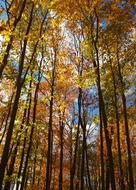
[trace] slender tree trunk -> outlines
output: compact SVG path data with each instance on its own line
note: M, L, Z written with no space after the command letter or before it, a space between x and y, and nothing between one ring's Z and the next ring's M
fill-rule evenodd
M10 165L12 165L8 167L10 168L11 167L10 173L9 171L9 176L11 176L14 170L14 166L17 154L17 152L20 142L21 135L19 134L17 141L17 143L15 148L16 150L15 149L15 154L13 154L13 158L10 160L14 160L14 162L10 162ZM23 128L23 124L25 123L27 111L27 108L25 108L24 111L22 122L20 130L24 129ZM23 153L23 157L21 157L21 161L20 164L21 166L19 167L20 173L21 171L20 167L21 169L22 167L22 163L23 163L22 159L24 158L24 152ZM29 100L29 93L26 101L26 106L28 104ZM25 149L25 145L24 143L23 150L24 151ZM27 132L25 132L25 139L27 135L26 136ZM20 182L17 182L17 186L19 183ZM18 178L18 180L20 176L19 174ZM26 143L26 140L25 141ZM8 185L9 187L9 184Z
M95 68L96 68L97 79L97 83L99 99L99 105L100 113L102 114L102 118L103 122L104 130L106 141L107 150L108 156L110 167L111 186L112 190L116 190L115 176L114 171L114 166L112 150L111 145L112 142L110 138L109 137L108 126L107 121L107 117L105 109L105 105L102 92L101 87L100 70L99 57L99 53L97 45L98 40L99 26L99 21L98 16L96 11L95 9L96 23L97 24L96 31L96 39L93 39L93 36L92 38L92 42L94 46L96 57L96 62L95 60L93 61L94 67Z
M76 136L75 148L74 152L74 156L71 170L70 175L70 190L73 190L74 188L74 179L76 168L76 164L77 158L78 148L79 134L79 128L80 126L78 121L78 126Z
M106 159L106 190L109 190L110 186L110 170L109 161L110 160Z
M98 181L99 185L98 183L99 189L97 190L101 190L101 179L100 168L99 169L99 183Z
M36 141L36 147L34 159L33 172L33 178L32 183L34 186L35 182L36 170L36 168L37 157L38 145L38 138Z
M40 161L40 175L38 177L37 187L39 188L41 178L42 170L43 156L42 159Z
M121 71L119 56L119 53L117 49L117 59L118 71L121 87L121 94L123 106L124 121L126 136L127 149L128 155L128 165L129 181L129 190L134 190L134 179L133 174L132 159L131 152L130 139L129 128L128 123L127 112L126 99L124 91L124 86L123 79Z
M20 57L19 72L17 80L17 88L15 98L11 115L10 123L9 124L9 128L8 128L6 140L3 152L0 167L0 190L2 187L2 185L5 171L6 165L8 161L8 157L10 146L12 136L14 125L15 120L18 108L18 105L21 92L22 84L21 79L24 63L25 55L27 44L28 39L26 38L25 37L23 49ZM32 21L33 12L34 6L34 4L33 4L30 15L30 17L28 25L26 32L26 37L29 33Z
M77 179L75 189L78 190L79 190L80 186L80 182L81 168L81 160L82 162L81 157L81 151L82 150L78 149L78 155L77 159L79 160L77 160L78 166L77 164L77 169L76 173L77 173L76 177Z
M85 156L86 140L86 127L83 123L82 116L82 112L81 114L82 110L82 90L83 89L79 88L79 92L78 103L78 107L79 117L78 115L79 119L79 123L81 126L83 133L82 149L82 155L81 170L81 179L80 184L81 182L80 189L83 190L84 188L84 177L85 169L84 171L85 167ZM80 76L82 76L82 70L81 68Z
M101 113L99 113L100 115L100 155L101 169L101 183L102 187L101 185L101 190L105 190L105 180L104 177L105 179L104 170L104 158L103 151L104 153L103 146L103 130L102 117Z
M80 189L83 190L84 190L85 186L84 185L85 169L85 158L86 144L86 129L85 128L81 130L83 130L83 135L82 150L82 155L81 170L81 184Z
M30 60L30 64L28 65L31 65L34 59L35 53L36 53L39 42L39 39L38 39L35 44L32 55ZM45 14L45 15L41 23L40 31L39 38L41 37L43 28L44 22L47 16L48 12L48 10ZM21 173L21 172L23 161L24 155L23 157L24 153L24 151L23 149L22 155L20 167L18 175L18 179L20 177ZM38 80L42 80L39 78L41 78L40 73L41 75L41 67L43 58L43 54L40 62L39 72L38 79ZM19 186L19 182L18 181L16 190L18 190ZM39 90L39 83L38 81L37 87ZM34 68L35 64L33 64L33 68L32 71ZM26 145L26 138L24 142Z
M88 155L87 142L85 142L86 144L85 153L86 151L86 166L87 172L88 182L89 190L92 190L92 188L90 176L89 164Z
M32 126L30 134L30 138L28 147L26 155L25 164L24 162L24 167L22 175L22 179L21 186L20 190L23 190L25 183L26 178L26 174L28 163L29 158L32 144L32 140L34 129L34 127Z
M25 123L25 119L26 120L26 124L28 127L29 123L30 116L31 102L31 94L32 80L31 80L29 84L29 91L27 97L26 104L26 106L29 102L28 111L27 119L26 116L27 112L27 108L25 108L23 117L22 122L20 129L21 132L23 128L23 124ZM17 152L20 142L21 135L19 133L19 136L17 138L17 142L15 146L15 150L14 148L13 153L10 164L7 174L9 177L9 179L12 175L14 170L14 165L16 160ZM10 181L7 181L5 185L5 190L8 190L10 187ZM24 147L25 149L25 146Z
M36 42L35 46L34 47L32 55L30 60L29 67L32 63L34 58L34 56L36 52L37 47L39 42L39 38ZM20 177L22 167L24 155L24 150L22 153L21 165L20 166L21 168L19 169L20 173L19 171L19 176L17 177ZM40 37L41 37L43 25L46 17L47 15L47 13L46 13L42 21L40 31ZM30 81L30 87L29 87L31 91L31 85L32 81ZM25 74L26 77L28 70L28 69L27 70ZM17 190L19 186L18 187L19 183L17 183ZM19 142L20 138L20 136L18 140ZM26 139L23 141L26 142ZM25 80L25 76L24 79L22 80ZM30 103L29 106L30 108ZM33 66L34 68L34 65ZM29 111L30 113L30 110ZM25 145L24 146L25 148ZM16 158L16 155L15 156Z
M116 190L115 179L114 169L114 165L112 151L111 147L112 141L109 137L109 135L107 123L107 117L106 115L104 102L101 90L100 84L100 78L99 78L100 76L98 75L99 77L98 77L99 79L98 78L99 83L98 81L98 86L99 102L99 107L100 111L102 114L103 122L104 126L104 130L106 139L106 143L108 155L108 157L110 164L111 182L112 186L112 190Z
M87 123L86 122L86 118L85 109L83 101L82 100L83 115L82 113L83 120L81 117L81 125L83 133L83 137L82 152L82 157L81 172L81 189L82 189L86 188L87 186L87 184L88 183L84 184L84 179L85 177L87 181L87 178L89 183L89 188L91 188L91 184L90 177L89 169L87 153L87 149L86 134L86 127ZM86 162L87 169L85 166L85 160ZM82 95L81 96L81 101L82 99ZM80 114L81 116L81 111ZM82 92L80 93L82 94ZM85 185L85 187L83 186ZM88 170L85 170L86 169Z
M125 190L125 186L123 176L122 161L121 151L120 138L120 131L119 116L118 110L117 97L117 89L116 85L115 76L112 65L112 63L110 55L109 48L108 51L110 62L110 67L113 81L114 93L114 104L115 108L116 120L117 134L117 138L118 154L118 162L119 166L120 180L120 186L121 190Z
M31 93L33 93L31 92L31 88L32 88L32 80L30 81L30 86L29 89L30 89L30 92L29 92L29 107L28 108L27 118L26 118L26 126L29 126L30 125L30 112L31 112L31 102L32 102L32 94ZM24 178L23 179L24 171L26 167L27 157L28 157L28 150L27 150L27 153L26 153L26 159L24 164L24 170L23 170L23 174L22 174L22 182L21 182L21 187L22 187L22 182L23 182ZM31 134L30 134L31 137ZM28 149L29 149L29 146ZM32 74L31 75L32 76ZM29 142L29 143L31 143ZM26 141L26 140L25 140ZM24 147L25 148L25 147ZM24 158L24 157L23 158ZM24 160L24 159L23 159ZM22 163L23 164L23 163ZM21 168L22 169L22 168ZM26 174L26 173L25 174Z
M69 148L70 152L70 180L69 188L70 190L72 185L73 187L73 183L71 181L74 179L71 177L72 175L72 168L73 164L72 166L73 158L73 141L72 134L73 130L72 129L73 125L72 125L74 120L75 119L73 119L70 126L69 125L70 131L70 150Z
M21 135L20 137L20 134L17 138L17 142L13 151L13 152L10 163L9 168L7 172L7 176L9 177L9 180L12 175L14 170L14 165L16 160L17 152L20 142ZM20 129L21 131L23 129L23 125L25 122L26 117L27 109L25 108L23 117L22 122ZM5 185L4 190L5 188L5 190L10 188L10 183L11 185L10 180L6 182ZM28 96L26 103L27 104L29 100L29 93Z
M50 183L52 180L52 171L53 163L52 165L53 159L53 154L52 156L53 150L53 130L52 128L51 139L51 156L50 169ZM52 185L52 184L51 183L51 185ZM51 186L50 187L51 189Z
M19 167L18 176L18 181L20 179L22 168L25 156L25 149L26 145L27 135L28 130L26 128L25 133L24 137L25 136L24 138L22 151L20 163ZM20 183L21 182L17 181L16 190L20 189L19 188Z
M30 133L29 144L26 156L26 158L23 171L22 175L22 179L21 186L20 190L23 190L25 183L26 178L26 174L29 158L32 145L32 140L34 132L35 125L36 119L36 113L38 97L39 87L41 79L41 67L43 59L43 55L40 62L40 66L38 76L38 82L36 86L34 97L34 103L33 114L32 119L33 117L31 131Z
M109 133L107 127L108 129L107 122L107 117L106 115L104 102L103 97L101 90L100 81L100 76L99 71L97 71L98 73L97 72L98 76L98 80L97 84L98 86L99 102L99 107L101 114L102 112L103 123L106 140L106 143L108 155L108 157L110 164L111 181L112 185L112 190L116 190L115 181L114 167L113 158L111 146L111 142L112 142L110 138L109 137Z
M24 189L22 190L26 190L27 188L28 176L28 172L27 170L25 180Z
M55 188L55 184L56 170L56 161L57 153L55 153L54 163L53 174L53 179L52 190L56 189Z
M0 130L3 128L3 125L5 121L6 115L6 113L3 113L3 115L1 119Z
M18 147L18 143L16 146L15 144L15 147L13 151L13 155L11 157L10 165L8 171L7 170L7 175L9 178L9 179L5 184L4 190L9 190L10 188L10 186L12 182L11 180L13 179L11 179L14 168L14 163L15 165L16 156Z
M63 120L62 122L60 117L60 165L59 180L59 190L62 190L63 184L63 145L64 141L63 143L63 137L64 133L62 132L64 131Z
M0 66L0 78L1 80L2 76L3 71L7 64L9 56L10 51L12 46L13 40L13 35L11 35L10 40L7 45L4 57ZM13 24L13 28L12 32L14 32L16 28L18 23L21 19L23 13L26 5L26 1L28 0L24 0L22 3L19 14L17 18L16 17Z
M53 135L52 122L53 112L54 96L54 87L55 83L56 67L56 55L57 51L55 48L54 52L55 56L54 54L54 59L52 67L53 67L52 70L52 77L51 81L52 79L51 86L51 96L49 110L49 118L48 133L48 143L47 158L46 173L46 185L45 189L48 190L50 190L51 179L52 173L52 157L53 141Z
M26 107L24 111L24 114L22 124L25 123L27 127L29 124L30 117L31 101L31 94L32 80L31 80L29 84L29 90L26 102ZM27 128L25 129L24 138L22 151L21 158L19 167L18 176L18 180L19 180L20 178L22 169L25 156L25 152L27 139L28 130ZM19 184L19 181L18 181L17 182L16 190L18 190L20 182ZM22 129L23 124L21 127L21 131ZM21 135L20 137L19 135L19 141L20 139ZM28 109L27 107L28 105ZM27 115L27 119L26 117Z
M8 121L9 119L12 106L13 96L14 98L14 92L13 94L10 101L8 113L6 119L4 126L4 130L2 134L2 136L0 140L0 144L1 144L5 135L7 129Z
M49 120L48 135L48 147L47 160L46 175L46 190L50 190L51 176L50 177L51 171L51 166L52 162L51 164L52 156L52 151L51 153L52 145L52 119L53 105L53 98L52 96L50 103L50 113Z

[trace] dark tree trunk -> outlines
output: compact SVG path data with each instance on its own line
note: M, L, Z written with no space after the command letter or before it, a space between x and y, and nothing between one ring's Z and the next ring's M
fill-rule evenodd
M18 175L18 179L19 181L21 174L22 168L25 156L25 152L27 137L27 128L25 131L25 137L24 138L22 151L20 164L19 167ZM16 190L20 189L19 188L20 182L18 181L17 182Z
M10 188L11 182L11 178L14 168L14 166L16 158L18 146L18 144L17 144L14 149L13 151L13 155L12 155L9 168L7 172L7 177L8 175L9 179L5 184L4 190L9 190Z
M82 147L82 155L81 170L80 189L83 190L84 188L84 178L85 174L84 176L85 172L85 153L86 149L85 151L86 145L86 127L84 123L83 124L82 115L82 90L83 89L79 88L79 92L78 103L78 107L79 117L78 115L79 119L79 123L81 126L83 134ZM82 69L81 67L80 76L82 76Z
M114 94L114 101L115 111L116 119L117 135L117 139L118 155L118 159L119 169L120 177L119 182L120 180L120 186L121 190L125 190L125 186L123 176L122 161L121 151L120 138L120 131L119 116L118 108L117 97L117 91L116 82L115 75L113 70L111 57L110 55L110 51L108 47L107 46L109 57L110 63L110 67L112 76L113 84L114 90L113 88Z
M109 161L110 160L106 159L106 190L109 190L110 186L110 170Z
M70 190L73 190L74 188L74 179L76 168L77 155L78 149L79 134L79 128L80 126L78 121L78 126L77 130L76 139L75 145L74 156L72 165L70 173Z
M12 108L12 103L14 95L14 92L13 94L10 101L8 112L4 126L4 130L2 134L2 136L0 140L0 144L1 144L5 135L8 123L9 117L10 117L10 113Z
M38 138L36 141L36 146L34 159L33 172L33 178L32 183L34 186L35 182L36 170L36 168L37 157L38 147Z
M34 59L35 53L36 53L39 42L40 36L41 38L43 28L44 22L47 16L48 12L48 10L45 14L45 15L41 23L40 31L39 35L39 39L36 41L33 51L30 61L29 65L31 66L32 63ZM24 157L24 150L23 148L22 154L21 161L18 174L18 179L20 177L23 163ZM40 62L39 72L38 79L39 81L41 77L41 75L40 77L41 71L41 66L43 58L43 54ZM22 147L25 147L26 142L26 138L25 136L24 142L24 146ZM16 190L18 190L19 186L19 182L17 182L17 185ZM39 84L37 84L37 88L39 88ZM35 64L33 64L33 68L32 71L34 68ZM25 76L27 73L26 71L26 73Z
M6 165L8 161L8 157L10 146L12 136L14 125L15 120L17 111L18 109L18 105L21 92L22 84L21 80L22 74L24 63L25 55L27 44L28 39L26 38L25 37L23 49L20 57L19 68L19 73L17 79L17 84L16 82L17 88L15 98L12 110L11 117L8 129L7 134L6 140L3 152L0 167L0 190L2 187L3 181ZM32 21L33 12L34 6L34 4L33 4L30 15L30 17L28 25L26 32L26 37L29 33Z
M23 171L22 176L21 188L19 189L23 190L25 183L26 178L26 174L28 163L28 161L29 157L32 144L32 138L33 136L34 128L33 125L31 129L29 143L26 155L25 164L24 162L24 167Z
M3 128L3 125L5 121L6 115L6 113L3 113L3 115L1 119L0 130Z
M22 175L22 179L21 186L20 190L23 190L25 183L26 177L26 173L29 159L30 155L30 153L32 145L32 140L34 132L35 125L36 119L36 113L38 97L39 87L41 79L41 67L43 59L43 55L40 62L40 64L38 76L38 82L36 86L34 97L34 103L33 114L32 119L33 117L31 130L30 134L29 143L27 151L26 158L23 171ZM35 66L34 64L33 68ZM28 123L29 125L29 120Z
M25 109L24 116L24 122L25 120L25 116L26 118L26 126L30 125L29 124L30 118L31 104L32 99L31 101L32 98L31 95L32 97L31 92L32 85L32 81L31 79L29 86L29 90L28 94L27 103L29 103L28 109ZM22 154L20 164L18 175L18 179L19 179L21 174L23 163L25 156L25 151L27 139L27 128L25 131L25 135L24 139L23 146ZM19 187L19 183L17 183L17 185L16 189L20 188ZM27 118L26 116L27 113Z
M98 87L99 101L99 107L100 111L102 114L103 123L105 136L106 140L106 144L107 148L108 157L110 165L111 181L112 190L116 190L115 179L114 169L114 165L112 151L111 144L112 146L112 141L109 136L107 121L107 117L106 115L104 102L102 93L100 83L100 76L98 73L98 84L97 82Z
M30 81L29 85L29 89L26 102L26 107L28 103L29 104L28 111L28 116L27 113L27 108L25 108L23 117L22 122L20 129L21 132L23 128L23 125L25 122L26 119L26 125L29 125L30 114L31 102L31 93L32 81ZM12 175L14 170L14 165L16 160L17 152L20 142L21 135L19 133L19 136L17 136L17 142L15 146L15 149L14 149L10 164L9 169L7 173L7 174L9 177L9 179ZM10 188L10 181L6 181L8 182L5 184L5 190L8 190L6 189ZM25 144L24 147L22 148L25 148ZM27 119L26 117L27 114ZM24 156L23 157L24 159Z
M86 155L86 168L87 172L88 182L89 190L92 190L92 188L90 176L89 164L88 155L87 142L85 142L86 144L86 149L85 147Z
M131 152L130 139L129 128L128 123L127 112L126 99L124 91L124 84L122 75L121 70L120 62L119 57L119 53L117 49L117 58L118 72L120 81L121 89L121 94L123 107L124 121L126 136L125 134L126 138L127 147L128 157L128 165L129 181L129 190L134 190L134 179L133 174L132 159Z
M54 163L53 174L53 179L52 190L56 189L55 188L55 184L56 170L56 163L57 153L55 153Z
M31 97L32 95L31 95L32 80L30 81L30 94L29 95L30 97L29 97L29 107L28 108L27 118L26 118L26 126L29 126L30 125L30 112L31 112L31 102L32 102L32 97ZM27 160L27 154L26 154L26 160L25 160L25 164L26 164L26 160ZM24 165L24 169L23 172L24 172L25 168L26 165ZM23 181L23 175L24 173L22 174L22 181ZM24 156L22 155L22 157L24 161ZM26 143L26 139L24 139L24 141ZM21 170L22 170L22 167L21 167ZM22 183L21 183L21 186L22 186ZM30 136L32 135L30 134ZM22 153L24 153L24 151ZM25 149L25 146L24 146ZM23 164L23 162L22 163ZM29 148L28 148L29 149ZM28 153L28 152L27 153Z
M77 163L78 163L77 167L76 176L77 179L75 189L78 190L79 190L80 186L80 182L81 168L81 160L82 162L81 155L82 157L81 151L82 150L78 149Z
M111 144L112 142L109 136L107 120L107 117L105 109L105 105L103 96L101 88L100 69L99 71L100 68L98 67L100 67L99 62L99 53L97 45L98 40L99 26L99 21L98 16L96 11L95 9L96 23L96 38L95 40L92 35L92 41L92 42L94 46L96 58L96 62L94 58L93 65L94 63L94 68L96 68L97 80L97 84L99 99L99 107L103 122L104 131L106 140L106 144L108 157L110 166L110 172L111 182L111 186L112 190L116 190L115 176L114 171L114 166L112 150Z
M13 35L11 35L10 40L7 45L4 57L2 61L2 64L0 66L0 78L1 80L2 76L3 71L7 64L10 51L12 46L13 40ZM13 24L13 28L12 32L14 32L16 28L19 21L21 20L22 14L25 8L26 4L26 1L28 0L24 0L22 3L19 14L17 18L16 17Z
M54 54L54 60L52 66L53 67L52 70L51 86L51 96L49 110L49 117L48 132L48 142L47 157L46 173L46 185L45 189L48 190L50 190L51 179L52 173L52 157L53 141L53 136L52 121L53 112L54 96L54 87L55 83L56 69L56 55L57 51L55 48L54 52L55 56Z
M17 152L20 142L21 135L19 134L17 137L17 142L15 146L15 149L14 149L12 157L10 162L9 169L7 174L9 177L13 174L15 161L16 161ZM21 173L21 171L23 162L24 154L25 146L26 142L27 130L25 133L25 142L24 140L25 144L23 146L23 157L22 155L20 165L19 169ZM20 128L20 132L23 128L23 124L25 123L27 112L27 107L26 109L25 107L23 116L22 121L22 123ZM6 188L8 189L10 186L10 181L7 181L5 185L5 189ZM29 102L29 97L30 99L29 95L30 95L29 93L26 101L26 106ZM18 178L18 180L20 176L19 174ZM18 186L18 181L17 184Z
M50 111L49 120L48 135L48 145L47 160L46 175L46 190L50 190L51 176L50 177L51 171L51 166L52 162L51 164L52 156L52 151L51 153L52 145L52 139L53 141L52 136L52 120L53 104L53 94L52 97L50 101Z
M85 186L84 185L85 169L85 158L86 144L86 129L85 128L81 130L83 130L83 135L82 150L82 155L81 170L81 181L80 184L81 182L80 189L83 190L84 190Z
M40 175L38 177L37 187L39 188L40 184L41 177L42 169L43 157L42 158L40 161Z
M64 133L63 132L64 130L63 121L61 121L63 118L62 119L60 118L60 164L59 179L59 190L62 190L63 184L63 142L64 144L63 140L64 142L63 137Z
M104 161L103 146L103 131L102 116L100 112L99 111L100 117L100 155L101 169L101 190L105 190L105 180L104 177L105 179L104 170Z

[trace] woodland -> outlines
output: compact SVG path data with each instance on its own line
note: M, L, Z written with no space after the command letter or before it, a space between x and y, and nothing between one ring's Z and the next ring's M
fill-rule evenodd
M0 190L136 190L136 26L136 0L0 0Z

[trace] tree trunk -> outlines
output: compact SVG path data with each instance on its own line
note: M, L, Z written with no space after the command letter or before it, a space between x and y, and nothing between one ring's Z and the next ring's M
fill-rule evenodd
M14 95L14 92L13 94L10 101L8 113L6 119L4 126L4 130L2 134L2 136L0 140L0 144L1 144L5 135L8 123L9 117L10 117L10 113L12 108L12 103Z
M23 125L25 122L26 119L26 125L29 125L30 112L31 104L31 93L32 81L30 81L29 85L29 89L26 102L26 107L29 102L28 112L28 116L27 113L27 108L24 109L24 112L22 122L20 129L21 132L23 128ZM17 141L14 149L13 154L11 158L10 164L7 174L9 178L12 176L14 169L14 165L16 160L17 152L20 142L21 135L19 133L19 136L17 136ZM9 189L10 187L10 181L7 181L5 185L5 190ZM22 147L25 148L25 147L26 146ZM27 114L27 119L26 117Z
M120 180L119 178L120 182L120 186L121 190L125 190L125 186L123 176L122 161L121 151L120 138L120 131L119 116L118 110L117 95L117 90L115 76L112 65L112 61L110 56L110 52L108 48L107 47L110 61L110 67L112 76L114 91L113 89L114 93L114 104L115 108L116 120L117 134L117 138L118 154L118 162L119 166Z
M82 155L81 170L81 181L80 184L81 182L80 189L83 190L84 190L85 186L84 188L84 184L85 170L85 159L86 145L86 129L85 128L81 130L83 130L83 135L82 150Z
M31 102L32 102L32 97L31 96L33 96L31 95L32 80L30 81L30 99L29 99L29 107L28 108L27 118L26 118L26 126L29 126L30 125L30 112L31 112ZM23 170L23 174L22 174L22 181L23 181L23 174L24 174L24 171L26 166L27 156L28 156L28 154L26 154L26 160L25 160L24 170ZM22 183L21 183L21 187L22 187ZM30 136L31 136L31 133ZM21 168L21 169L23 169ZM25 147L24 147L25 148ZM29 148L28 148L29 149ZM28 152L27 153L28 153ZM23 157L24 158L24 157ZM24 159L23 159L24 160Z
M7 172L7 175L9 179L5 184L4 190L9 190L10 188L11 183L11 179L14 168L14 166L16 158L18 146L18 145L19 144L15 145L15 147L13 151L13 155L12 155L10 163L9 168Z
M32 119L33 117L32 124L30 135L28 149L27 151L25 163L23 171L22 178L21 186L20 190L23 190L25 183L26 178L26 174L29 158L32 145L32 140L34 132L34 130L36 119L36 113L38 97L39 87L41 79L41 67L43 59L43 55L40 62L40 66L38 76L38 82L36 86L34 97L34 103L33 114ZM34 64L33 68L35 66Z
M70 173L70 190L73 190L74 188L74 179L76 167L77 156L78 148L78 144L79 138L78 140L79 136L79 128L80 126L78 121L78 126L77 130L76 139L75 145L74 156L72 165Z
M105 179L104 170L104 156L103 151L104 153L103 148L103 131L102 116L100 112L99 111L100 117L100 154L101 168L101 183L102 187L101 185L101 190L105 190L105 182L104 177Z
M38 188L41 188L39 187L41 178L42 170L43 156L42 159L40 161L40 176L38 176L38 180L37 185Z
M92 188L90 176L89 164L88 155L87 142L85 140L86 146L85 150L86 154L86 166L87 172L88 182L89 190L92 190Z
M55 184L56 170L56 161L57 153L55 153L54 163L53 174L53 179L52 190L56 189L55 188Z
M59 179L59 190L62 190L63 185L62 187L63 183L63 142L64 144L63 140L64 142L63 137L64 133L63 132L64 130L63 121L61 121L61 119L62 119L64 118L60 118L60 166Z
M102 115L103 124L106 141L106 144L108 156L110 167L111 186L112 190L116 190L115 176L114 171L114 165L112 151L111 143L112 143L111 139L109 137L108 126L107 121L107 117L105 109L105 105L103 96L101 88L100 70L99 57L99 53L97 45L99 29L99 21L98 16L96 11L95 9L96 23L96 39L93 39L93 35L92 38L92 42L94 46L96 58L96 62L94 58L93 65L94 63L94 68L96 68L97 80L97 84L99 100L99 106L100 112Z
M32 183L34 186L35 182L36 170L36 168L37 157L38 145L38 138L36 141L36 147L34 159L33 173L33 178Z
M106 190L109 190L110 186L110 170L109 161L110 160L106 159Z
M78 149L78 155L77 159L79 160L77 160L78 166L77 164L77 169L76 173L77 173L76 177L77 179L75 189L78 190L79 190L80 186L80 182L81 168L81 160L82 162L81 157L81 152L80 151L82 150Z
M11 35L10 40L7 45L4 57L2 61L2 64L0 66L0 78L1 80L2 76L3 71L7 64L10 51L12 46L13 40L13 35ZM19 14L17 18L15 18L13 25L12 33L13 32L14 32L17 26L17 25L21 18L26 5L26 1L28 0L24 0L22 3Z
M8 161L8 157L10 145L13 131L14 125L15 120L18 108L18 105L21 92L22 84L21 79L24 63L25 55L27 44L28 39L26 38L25 37L23 49L20 58L19 69L19 73L17 79L17 88L15 98L11 115L10 123L9 124L9 128L8 128L6 140L3 152L0 167L0 190L2 187L3 181L6 165ZM29 33L32 21L33 12L34 6L34 4L33 4L30 15L30 17L26 32L26 37Z
M53 112L54 96L54 87L55 83L56 67L56 51L57 51L55 48L54 52L55 56L54 54L54 59L52 67L53 67L52 70L52 77L51 81L52 79L51 86L51 96L49 110L49 118L48 133L48 143L47 158L46 173L46 185L45 189L48 190L50 190L51 179L52 173L52 157L53 141L53 137L52 122Z
M127 112L126 99L124 91L124 86L123 79L121 71L119 56L119 53L117 49L117 58L118 72L120 81L121 89L121 94L123 107L124 121L126 136L127 149L128 155L128 165L129 181L129 190L134 190L134 181L133 174L132 159L131 152L130 139L129 128L128 123Z
M20 179L22 168L24 160L25 154L26 143L27 137L27 131L28 131L26 128L24 138L22 151L20 165L19 166L18 177L18 181ZM20 183L21 182L17 181L16 190L20 189L19 188Z

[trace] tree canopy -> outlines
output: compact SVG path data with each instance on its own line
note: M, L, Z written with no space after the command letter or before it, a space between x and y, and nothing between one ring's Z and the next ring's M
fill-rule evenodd
M3 190L80 190L134 190L136 186L136 97L136 8L135 0L51 0L1 0L0 3L0 189Z

